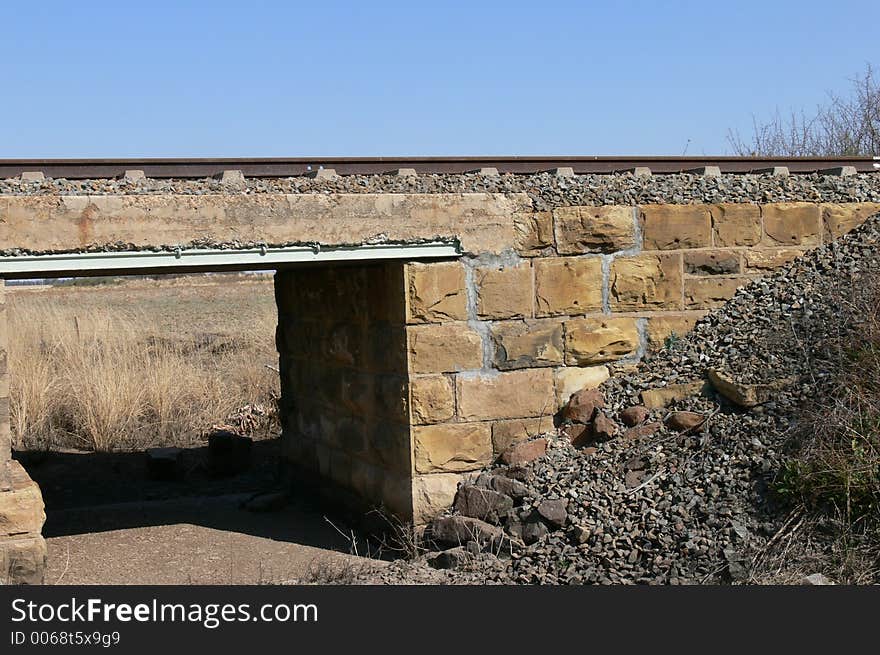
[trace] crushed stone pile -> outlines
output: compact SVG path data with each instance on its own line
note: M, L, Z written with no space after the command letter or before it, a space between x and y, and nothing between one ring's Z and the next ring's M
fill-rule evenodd
M673 340L632 368L619 367L602 388L576 392L561 413L559 432L513 446L492 469L471 477L459 489L454 511L429 525L425 538L436 550L415 563L396 563L383 572L384 581L553 584L620 583L673 584L748 582L754 558L781 527L786 510L774 500L771 484L783 461L783 449L804 401L828 390L835 380L828 374L836 345L859 337L841 318L841 291L858 287L860 277L880 270L880 218L879 214L849 234L806 255L740 290L726 305L703 318L687 336Z

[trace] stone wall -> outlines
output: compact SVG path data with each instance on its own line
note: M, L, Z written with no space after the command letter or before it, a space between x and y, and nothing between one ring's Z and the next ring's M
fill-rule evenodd
M281 404L285 454L305 476L355 494L368 504L383 505L390 511L409 518L412 514L411 461L404 323L403 264L393 263L343 267L295 269L276 273L275 284L279 321L276 340L279 353L282 397Z

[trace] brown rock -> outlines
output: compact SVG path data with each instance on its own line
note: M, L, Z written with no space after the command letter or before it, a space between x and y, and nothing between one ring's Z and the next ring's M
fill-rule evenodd
M737 382L724 373L715 369L708 369L707 375L713 387L723 396L735 404L747 408L755 406L771 400L775 393L793 383L796 378L791 377L783 378L764 384L745 384Z
M39 486L31 479L17 460L8 461L11 489L4 491L0 491L0 539L8 536L39 535L45 520L44 504Z
M665 420L666 425L671 429L681 432L697 428L705 422L707 417L701 413L686 411L677 411L671 413Z
M547 449L547 440L544 438L539 438L534 440L520 443L512 446L501 455L500 459L502 463L512 466L519 466L528 463L537 459L545 454Z
M629 428L621 436L622 439L637 439L652 436L662 427L660 422L652 422L645 424Z
M585 424L590 422L593 418L597 409L605 407L604 393L599 389L584 389L573 394L570 398L562 413L563 418L573 422Z
M595 388L610 378L610 374L607 367L602 365L587 367L576 367L572 366L557 368L555 374L555 382L557 398L557 405L561 408L573 394L582 389Z
M488 488L483 488L471 485L463 485L458 491L455 502L455 509L461 515L479 519L494 524L498 524L500 520L513 506L513 498Z
M647 334L649 344L654 350L665 346L667 338L673 335L677 337L683 337L692 329L697 320L703 316L705 312L700 311L693 312L688 315L676 316L653 316L648 319Z
M618 434L619 428L616 423L600 410L596 415L591 425L591 433L593 440L598 442L610 440Z
M591 442L592 438L591 426L586 424L576 423L565 427L563 431L566 436L567 436L574 447L580 448Z
M490 548L494 551L500 548L504 543L509 541L505 536L501 528L475 518L461 516L440 517L431 522L426 535L430 541L449 546L465 545L469 542L476 542L481 548Z
M652 409L666 407L673 402L701 394L707 386L704 381L670 385L650 390L646 390L641 392L642 403L647 407Z
M555 529L563 528L568 518L567 509L568 500L562 499L551 499L542 501L537 507L537 511L540 517L551 527Z
M836 238L850 231L862 223L873 214L880 213L880 203L845 203L841 204L822 204L821 209L826 238Z
M11 585L24 584L35 585L44 583L47 564L47 545L42 536L28 535L24 537L0 540L0 584L7 584Z
M628 407L620 412L619 417L623 424L628 427L633 427L645 421L650 414L650 410L646 407L642 405L637 405Z

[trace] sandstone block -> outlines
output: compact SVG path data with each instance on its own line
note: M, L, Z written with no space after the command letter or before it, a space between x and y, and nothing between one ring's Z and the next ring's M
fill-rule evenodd
M562 363L564 358L563 325L561 321L552 319L536 319L538 320L515 321L496 323L491 328L492 338L495 345L495 366L501 370L549 366Z
M47 564L47 548L46 543L42 536L37 535L24 538L0 540L0 584L28 584L32 585L44 583Z
M412 417L415 423L424 424L436 423L446 421L452 418L455 410L454 403L454 389L451 379L442 375L430 375L432 376L415 377L410 380Z
M532 316L533 295L532 272L530 264L526 262L520 265L503 268L479 269L476 273L478 288L478 301L477 310L480 318L495 319L524 318Z
M535 436L549 432L554 428L552 416L502 420L492 422L492 437L494 454L500 454L513 445L527 440Z
M491 426L487 423L451 423L426 426L416 426L412 428L415 456L415 468L418 473L451 472L461 472L478 469L489 463L493 457L491 434Z
M709 207L704 205L689 205L657 204L640 206L644 249L649 250L662 250L706 247L711 245L711 221Z
M554 246L553 214L549 211L531 213L523 212L515 214L514 223L516 248L520 255L530 257L546 254Z
M685 307L692 309L707 309L721 306L734 295L737 289L749 282L749 278L718 276L709 278L693 278L685 281Z
M708 385L702 381L696 381L694 382L675 384L644 391L641 392L642 403L647 407L652 409L657 408L663 408L668 406L674 402L698 395L703 393Z
M467 323L451 323L440 325L409 326L407 330L411 373L440 373L482 368L483 360L482 341L480 335L468 327Z
M628 206L579 206L575 207L561 207L553 210L558 253L563 254L610 253L631 248L635 245L633 208Z
M459 417L464 420L482 420L529 417L538 417L552 412L554 402L553 375L552 370L540 368L502 372L489 378L477 375L467 376L459 376L456 381Z
M18 461L12 460L7 463L11 488L7 491L0 491L0 540L4 537L14 537L24 535L39 535L45 520L44 506L39 486L27 474ZM6 461L1 465L7 465Z
M764 273L772 270L804 254L805 250L789 248L768 248L745 251L744 257L746 272L753 273Z
M706 250L683 253L685 274L700 276L737 274L741 272L740 263L740 256L738 252L727 250Z
M706 313L703 312L693 312L686 315L664 316L652 316L648 319L647 328L648 345L652 348L659 348L664 346L667 338L673 335L681 337L688 333L699 319Z
M408 312L408 322L439 322L465 320L467 318L465 272L463 266L457 262L424 263L414 263L407 266Z
M682 275L681 270L681 254L665 255L642 254L630 257L617 257L612 261L610 276L611 309L620 311L644 309L679 309L681 305Z
M601 365L585 367L569 366L557 369L555 373L555 380L557 407L564 405L574 393L583 389L594 389L610 378L608 367Z
M752 246L758 244L762 238L760 207L756 204L744 203L724 203L710 206L714 245L719 246Z
M566 321L566 365L587 366L616 360L635 353L639 345L639 338L635 318L586 318Z
M449 509L453 504L462 475L452 473L438 473L427 475L418 475L413 478L412 486L414 521L416 525L424 524Z
M837 204L827 203L820 206L826 238L835 238L843 235L860 225L869 217L880 212L880 203L845 203Z
M577 315L602 310L602 263L600 257L586 258L558 258L540 259L535 261L535 277L537 308L537 316Z
M788 202L762 205L761 209L762 213L764 229L764 236L762 243L769 246L786 246L796 245L811 246L818 245L821 241L821 216L818 204L806 202Z

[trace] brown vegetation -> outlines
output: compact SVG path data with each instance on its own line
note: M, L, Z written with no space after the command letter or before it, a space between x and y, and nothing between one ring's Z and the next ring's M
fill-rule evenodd
M851 287L838 289L835 301L839 311L838 335L826 344L827 359L814 368L827 376L826 392L812 399L793 430L787 462L777 477L776 491L793 506L788 520L778 535L769 561L764 563L764 573L775 566L778 574L771 581L782 582L819 570L838 582L858 584L875 583L880 579L880 314L880 277L865 275Z
M12 427L16 449L43 449L75 447L105 451L164 445L190 445L198 441L205 431L249 403L272 408L278 391L277 360L274 344L275 313L271 285L264 280L211 282L202 277L163 282L146 280L79 289L51 289L41 293L11 292L9 306L11 397ZM247 424L249 431L266 432L272 429L268 419Z

